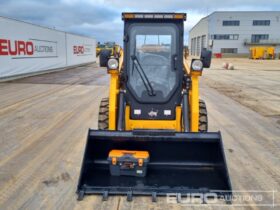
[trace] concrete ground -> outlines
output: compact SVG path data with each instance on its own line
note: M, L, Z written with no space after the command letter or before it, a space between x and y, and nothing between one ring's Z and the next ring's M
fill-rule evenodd
M208 86L217 90L221 93L233 99L243 105L259 113L263 116L270 118L275 121L276 126L280 127L280 60L255 60L227 58L228 59L213 59L212 68L209 70L205 70L202 80ZM232 63L236 70L225 70L221 67L223 63Z
M100 196L86 196L83 201L77 203L75 194L88 128L97 128L97 120L98 108L101 98L108 95L108 87L109 79L105 69L90 65L59 72L37 76L0 84L0 209L114 209L118 210L135 209L217 209L267 209L272 206L259 206L260 202L247 200L241 203L245 207L237 207L239 201L235 201L232 206L188 206L181 204L167 204L165 196L160 198L157 203L152 203L150 197L135 197L133 202L127 202L126 197L118 196L111 196L108 201L102 202ZM280 61L252 61L245 59L229 59L235 65L236 71L221 70L222 63L228 59L213 59L212 70L205 70L204 75L201 80L201 96L206 102L209 115L210 131L221 130L228 167L234 191L246 191L244 195L251 195L253 191L269 191L263 193L263 204L272 205L273 193L275 209L280 209L280 131L279 126L280 104Z

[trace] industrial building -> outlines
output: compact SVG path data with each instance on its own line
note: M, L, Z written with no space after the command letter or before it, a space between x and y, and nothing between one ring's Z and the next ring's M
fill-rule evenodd
M200 55L201 49L206 48L214 53L223 53L221 54L240 56L249 54L249 48L253 46L274 46L276 54L280 52L280 11L225 11L223 12L215 12L201 19L189 32L189 42L190 54L196 56Z

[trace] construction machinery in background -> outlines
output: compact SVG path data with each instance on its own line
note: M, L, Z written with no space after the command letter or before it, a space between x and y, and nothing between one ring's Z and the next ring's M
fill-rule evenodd
M118 58L120 54L121 48L121 46L116 44L115 42L105 42L104 45L104 47L102 48L96 48L97 52L98 50L99 52L97 56L99 56L99 62L100 66L106 66L107 64L108 58L112 56L113 57ZM103 45L99 45L102 46L103 46Z
M99 61L102 66L106 65L108 60L107 58L111 56L116 57L118 57L121 49L120 45L119 45L114 42L105 42L104 44L98 43L96 50L96 54L97 58L99 56ZM102 56L100 56L101 53ZM105 58L107 59L104 59Z
M184 22L186 18L186 13L123 13L122 18L124 22L124 48L117 57L101 54L102 59L107 60L100 66L107 66L107 71L111 75L109 96L101 100L99 111L98 130L89 129L77 191L79 200L83 199L84 195L93 194L103 194L103 200L107 200L109 195L127 195L127 200L131 202L133 195L151 195L154 202L160 196L175 193L178 199L191 194L202 195L211 193L221 197L231 198L232 191L220 132L208 132L208 122L206 104L199 96L199 78L203 72L203 68L209 68L211 61L211 52L203 50L200 58L192 60L189 66L183 54Z
M250 50L250 59L275 59L275 47L269 46L254 46L256 47L251 47Z
M96 48L96 57L98 57L100 53L101 50L105 48L105 44L100 44L102 43L98 42Z
M110 51L110 55L112 55L113 57L114 53L113 55L115 44L116 46L115 42L104 42L103 44L99 42L98 43L96 49L96 56L99 56L101 51L106 50Z

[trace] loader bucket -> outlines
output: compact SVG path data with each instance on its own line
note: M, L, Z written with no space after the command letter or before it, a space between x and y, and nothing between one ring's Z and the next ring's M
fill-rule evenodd
M79 201L87 194L102 194L105 201L109 195L127 195L127 199L131 200L133 195L151 195L154 201L157 195L161 196L171 193L175 193L184 196L194 193L214 193L219 197L231 196L231 185L226 164L220 132L198 133L178 133L162 131L140 131L126 132L93 130L89 130L87 142L77 190ZM107 159L109 153L112 149L129 150L139 150L148 151L150 155L150 160L147 167L147 173L145 177L120 176L111 176Z

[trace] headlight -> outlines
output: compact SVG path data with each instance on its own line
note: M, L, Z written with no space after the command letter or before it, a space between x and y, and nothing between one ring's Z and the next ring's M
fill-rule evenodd
M203 64L201 60L193 60L192 63L191 68L192 66L192 70L197 71L202 71L203 67Z
M118 61L116 59L112 58L110 60L109 58L107 65L109 69L117 69L118 67Z

